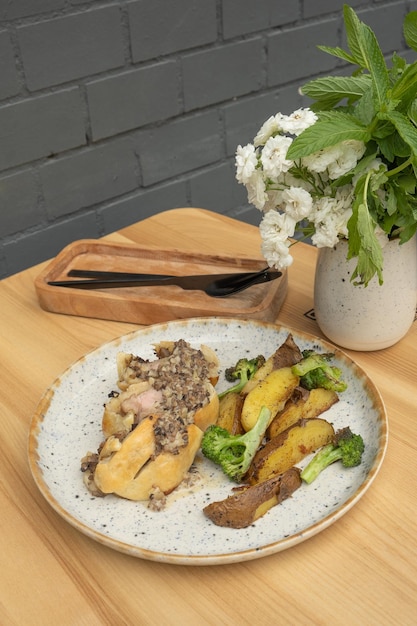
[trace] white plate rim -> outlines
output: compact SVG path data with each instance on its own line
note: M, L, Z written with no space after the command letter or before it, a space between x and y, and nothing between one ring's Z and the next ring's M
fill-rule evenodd
M40 400L31 420L28 441L28 455L30 470L37 487L50 506L68 523L87 536L108 547L135 557L153 561L184 565L219 565L256 559L273 554L289 548L310 538L329 527L349 511L363 496L376 478L385 457L388 443L388 421L384 403L381 394L373 382L361 367L343 351L327 341L310 334L276 323L236 318L209 317L207 318L192 318L160 323L140 328L112 339L91 350L75 361L59 375L45 392ZM206 328L212 324L223 326L237 325L242 326L247 330L252 327L278 333L292 333L296 342L301 340L320 345L324 350L334 352L336 357L342 360L358 377L362 377L378 413L379 432L377 450L373 462L360 486L340 507L293 535L252 548L237 551L212 554L176 554L150 549L114 538L95 529L72 514L52 493L43 475L38 450L39 426L47 417L51 399L65 377L71 376L78 364L87 360L101 350L109 348L115 350L121 342L163 333L164 337L171 330L182 330L184 337L187 341L187 327L194 326ZM255 524L262 524L262 517ZM280 505L273 509L279 509Z

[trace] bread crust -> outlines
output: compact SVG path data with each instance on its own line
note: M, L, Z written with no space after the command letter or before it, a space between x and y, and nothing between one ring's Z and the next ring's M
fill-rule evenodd
M101 458L96 467L94 475L94 481L99 490L104 494L113 493L125 498L133 500L148 500L152 492L158 490L166 495L173 491L185 478L199 449L205 428L217 422L219 403L217 394L209 382L212 389L209 403L197 411L194 417L195 422L187 427L188 439L187 445L179 448L176 454L164 451L155 456L156 446L154 427L157 417L152 415L146 418L131 432L123 439L118 450L114 452L108 457Z
M184 479L191 465L200 446L203 433L196 425L192 424L187 427L189 441L187 445L180 449L176 455L169 453L162 452L152 460L146 462L136 476L131 477L126 481L118 480L117 485L113 485L112 491L118 495L125 498L136 501L143 500L148 500L157 489L165 495L169 495ZM122 449L114 456L124 455L125 451L122 445Z
M140 361L137 357L133 367L130 366L132 355L120 353L117 360L118 386L121 391L114 394L105 405L102 421L102 429L106 438L99 452L98 459L91 470L89 480L92 488L103 495L113 493L130 500L148 500L157 492L167 495L175 489L185 478L199 449L204 432L210 425L217 422L219 410L219 398L211 381L217 381L218 362L215 353L210 349L202 346L199 358L208 361L203 370L207 377L199 381L194 375L193 386L197 383L192 400L205 403L199 406L192 402L193 409L184 425L171 444L164 445L165 439L158 439L156 433L172 425L169 419L178 420L178 413L173 413L171 418L169 408L163 408L162 416L157 394L161 392L153 388L151 380L140 380L135 374L134 368ZM175 342L164 342L155 348L160 360L169 358L175 346ZM186 383L181 376L181 368L179 368L179 378L176 382L175 393L181 397ZM150 402L146 405L145 416L140 415L141 399L147 397Z

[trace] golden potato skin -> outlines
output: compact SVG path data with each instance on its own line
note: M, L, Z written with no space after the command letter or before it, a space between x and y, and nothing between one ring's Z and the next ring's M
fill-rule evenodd
M334 404L339 401L339 397L335 391L328 390L321 388L316 388L307 393L307 397L301 397L296 400L290 397L282 412L277 414L269 426L267 434L270 440L285 430L300 419L309 419L317 417L327 410Z
M280 411L284 408L285 404L299 383L299 377L293 374L290 366L272 371L265 379L261 381L246 395L242 410L241 420L244 430L248 431L253 428L258 419L261 408L264 406L270 410L272 418Z
M294 340L292 334L289 333L284 343L279 346L272 355L267 358L265 362L255 373L253 377L247 383L241 393L246 396L260 381L265 379L272 371L286 367L290 367L302 359L302 354Z
M273 476L281 474L301 461L304 457L332 441L334 436L334 428L330 423L321 418L313 418L300 420L266 443L256 454L245 478L252 485L267 480Z
M283 474L254 485L241 488L224 500L211 503L202 510L215 525L237 529L249 526L262 516L271 508L292 495L301 485L300 470L296 468L292 468Z
M226 395L221 397L219 403L219 412L217 421L217 425L223 428L233 435L238 434L242 434L245 432L241 423L241 415L244 399L239 393L231 392Z

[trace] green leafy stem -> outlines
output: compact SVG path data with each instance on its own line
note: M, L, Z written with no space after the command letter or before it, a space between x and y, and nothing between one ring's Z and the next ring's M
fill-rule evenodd
M310 108L316 112L319 120L293 140L286 157L294 161L344 141L357 140L365 143L367 149L363 159L379 158L385 166L382 171L360 175L356 183L353 214L349 224L350 256L359 257L354 279L366 285L376 273L382 282L383 255L375 233L376 224L389 236L393 230L400 232L402 244L416 233L417 226L416 191L415 182L417 170L417 61L411 64L395 53L392 58L392 66L388 68L374 32L360 20L352 8L344 4L343 12L349 52L337 47L318 46L321 50L355 66L351 76L338 76L313 79L300 90L314 101ZM410 48L417 52L417 10L406 15L403 27L405 41ZM334 181L335 185L351 182L354 174L360 173L361 162L351 176L340 181Z

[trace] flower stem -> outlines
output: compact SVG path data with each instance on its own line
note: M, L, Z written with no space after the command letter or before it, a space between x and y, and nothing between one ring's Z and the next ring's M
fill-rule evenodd
M371 173L373 172L369 171L366 176L366 178L364 184L364 189L363 196L364 204L368 212L368 202L367 198L368 192L369 182L371 175Z
M412 159L410 156L408 159L401 164L395 168L387 171L386 174L387 177L395 176L395 175L403 170L407 167L412 163Z

